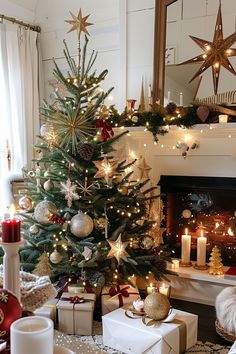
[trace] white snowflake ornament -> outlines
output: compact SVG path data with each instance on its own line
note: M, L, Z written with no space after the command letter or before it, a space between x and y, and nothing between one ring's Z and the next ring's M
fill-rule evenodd
M77 185L72 183L70 179L69 179L65 182L67 183L62 182L60 183L62 188L61 187L61 191L64 195L65 193L65 198L67 201L68 208L72 206L72 202L73 200L77 200L81 197L76 193Z

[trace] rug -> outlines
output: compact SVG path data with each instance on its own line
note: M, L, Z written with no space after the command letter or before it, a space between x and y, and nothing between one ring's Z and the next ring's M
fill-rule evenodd
M101 332L101 323L95 321L93 329L94 335L90 336L81 336L79 337L80 341L81 341L90 345L95 346L106 353L111 354L122 354L121 352L105 346L103 344ZM184 353L187 354L201 354L208 353L212 354L216 353L221 354L226 354L229 352L230 346L222 346L220 345L207 342L204 343L200 341L198 341L195 346L194 346Z

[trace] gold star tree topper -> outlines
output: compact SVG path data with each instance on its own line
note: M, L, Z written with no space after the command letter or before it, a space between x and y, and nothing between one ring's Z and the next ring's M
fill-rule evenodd
M107 240L111 248L107 256L109 258L115 257L119 263L121 258L129 256L127 252L125 250L129 243L130 242L122 242L121 236L120 234L116 241Z
M80 32L84 32L85 34L89 35L89 33L87 29L88 25L89 26L94 24L92 23L87 22L87 20L90 15L84 16L83 18L81 9L80 8L78 15L76 16L72 13L70 12L72 19L73 20L66 20L64 21L68 23L73 26L71 28L68 32L68 33L76 30Z
M236 76L236 73L230 62L228 58L231 57L236 56L236 49L230 47L236 42L236 32L227 37L228 38L223 39L223 28L221 7L221 3L220 1L219 8L215 28L213 42L209 41L199 38L192 36L189 37L205 52L199 55L180 64L181 65L189 63L203 62L200 68L193 77L190 81L191 82L197 77L201 75L204 71L210 67L212 67L212 71L214 88L214 93L217 94L218 88L219 78L221 66L222 66L230 72Z

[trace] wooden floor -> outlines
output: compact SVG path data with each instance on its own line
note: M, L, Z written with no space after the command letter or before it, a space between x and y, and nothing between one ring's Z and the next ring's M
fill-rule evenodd
M198 339L204 342L207 341L223 345L229 345L229 343L224 340L216 333L215 328L215 324L214 324L216 317L215 312L215 308L212 306L205 305L179 300L171 299L171 304L174 308L195 314L199 316L198 321Z

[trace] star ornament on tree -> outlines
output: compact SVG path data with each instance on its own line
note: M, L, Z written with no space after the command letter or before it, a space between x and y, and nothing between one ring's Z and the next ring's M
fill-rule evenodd
M115 257L119 263L121 258L129 256L129 255L125 250L129 243L130 242L122 242L121 236L120 234L116 241L107 240L111 248L107 256L109 258Z
M228 58L231 57L236 56L236 49L230 47L236 42L236 32L227 37L228 38L223 39L223 28L221 6L220 2L216 23L215 28L214 37L212 42L199 38L192 36L189 37L205 52L197 56L180 64L181 65L189 63L203 62L200 68L193 77L190 81L191 82L197 77L201 75L204 71L210 67L212 67L212 71L214 88L214 93L217 94L218 88L219 78L221 66L222 66L230 72L236 76L236 73L230 62Z
M107 184L110 176L111 178L114 174L117 167L117 162L115 161L111 161L106 158L106 157L101 161L94 161L94 163L98 170L94 177L97 178L101 178L102 176L105 180Z
M86 26L87 27L94 24L92 23L87 22L87 20L90 15L88 15L84 17L82 16L82 12L80 8L79 13L76 17L73 13L70 12L71 16L74 19L70 20L66 20L64 21L68 23L73 26L71 28L68 32L68 33L76 30L80 32L84 32L85 34L89 35L89 31L88 33Z

